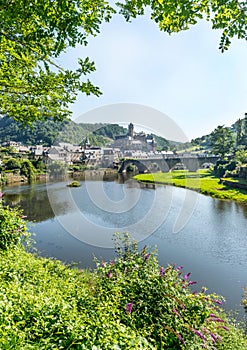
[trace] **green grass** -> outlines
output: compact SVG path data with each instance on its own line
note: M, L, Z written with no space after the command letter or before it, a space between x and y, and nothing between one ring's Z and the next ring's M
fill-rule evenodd
M134 178L139 181L143 182L163 184L186 188L197 191L203 194L212 196L216 198L232 200L240 202L247 203L247 191L242 189L237 189L226 186L220 183L220 179L212 175L212 173L208 170L200 170L196 172L189 172L184 170L174 171L167 173L141 174L135 176Z

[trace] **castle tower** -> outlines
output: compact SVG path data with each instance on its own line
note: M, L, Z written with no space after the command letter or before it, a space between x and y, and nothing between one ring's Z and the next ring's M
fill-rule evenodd
M134 136L134 127L132 123L130 123L128 127L128 137L129 135L132 139Z

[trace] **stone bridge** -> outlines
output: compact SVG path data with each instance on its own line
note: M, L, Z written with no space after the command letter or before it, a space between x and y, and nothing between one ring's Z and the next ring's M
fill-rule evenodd
M121 173L125 172L130 165L134 165L138 169L139 173L154 172L160 171L164 172L168 172L172 169L179 164L181 164L190 171L195 171L203 167L204 164L208 164L210 163L215 164L219 157L215 156L196 155L182 156L175 155L173 156L159 156L152 158L127 158L123 160L120 163L118 172Z

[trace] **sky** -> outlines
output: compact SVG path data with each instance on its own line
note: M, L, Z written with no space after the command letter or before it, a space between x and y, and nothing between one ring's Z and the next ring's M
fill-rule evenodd
M80 95L71 107L73 120L83 122L132 122L140 128L145 127L157 132L162 136L184 141L210 133L219 125L229 126L239 118L243 118L247 108L247 48L246 41L234 39L229 50L223 53L218 49L220 38L220 32L211 29L210 23L202 21L188 30L170 36L164 32L160 32L158 26L145 15L128 23L121 16L116 15L110 23L103 23L99 36L89 38L89 46L69 50L59 61L67 67L76 68L76 58L89 56L95 63L97 71L89 76L90 80L101 89L103 93L100 97ZM171 129L166 127L169 123L173 123L175 130L172 134Z

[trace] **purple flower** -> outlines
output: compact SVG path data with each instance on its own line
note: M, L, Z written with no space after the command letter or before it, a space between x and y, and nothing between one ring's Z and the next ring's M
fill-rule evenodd
M4 193L2 192L0 192L0 200L4 195Z
M104 269L106 267L106 263L103 261L102 260L101 265Z
M160 270L160 277L163 277L164 276L166 271L165 271L164 267L161 267Z
M196 330L192 330L194 334L195 334L201 338L201 339L205 340L205 337L204 336L200 331Z
M220 318L216 316L210 316L213 317L209 320L223 323L226 322Z
M176 334L178 335L178 338L182 344L185 344L185 342L183 338L180 334Z
M195 281L190 281L189 280L188 285L193 285L198 283Z
M186 280L188 279L191 274L191 272L187 273L186 276L185 274L183 278Z
M145 257L145 261L146 261L150 258L151 254L152 253L148 253Z
M173 308L173 310L172 310L177 316L181 317L181 314L175 309L177 308Z
M28 217L24 215L25 216L21 216L21 219L24 219Z
M224 326L219 327L222 328L227 331L229 331L229 328L223 325Z
M128 302L125 308L126 313L131 313L132 311L133 306L134 304L130 302L129 304Z
M214 302L219 305L222 305L222 301L214 299L213 302Z
M217 337L216 335L211 332L209 333L213 340L213 343L216 343L218 338Z
M110 270L107 274L108 279L109 278L112 278L112 272Z
M182 270L183 268L183 266L179 266L175 269L178 271Z
M112 267L115 263L115 261L113 259L110 264L111 264Z

